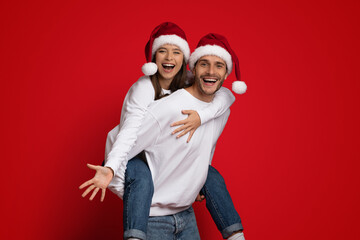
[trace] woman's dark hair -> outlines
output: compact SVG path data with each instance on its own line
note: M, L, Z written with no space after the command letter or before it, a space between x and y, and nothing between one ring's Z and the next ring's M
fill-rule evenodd
M169 89L171 92L175 92L177 90L185 87L186 86L187 78L187 71L185 59L183 59L182 67L181 68L178 73L174 76L174 78L171 83ZM154 75L150 76L151 81L155 91L155 99L153 100L157 100L168 95L169 94L162 94L162 89L159 82L158 77L159 73L157 71ZM153 62L155 62L155 58L154 57Z

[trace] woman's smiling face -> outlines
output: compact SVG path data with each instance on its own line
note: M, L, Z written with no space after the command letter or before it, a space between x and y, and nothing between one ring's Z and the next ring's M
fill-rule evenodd
M184 56L180 48L175 45L168 44L164 44L157 50L155 55L156 63L160 77L161 78L165 80L172 80L182 67L183 61Z

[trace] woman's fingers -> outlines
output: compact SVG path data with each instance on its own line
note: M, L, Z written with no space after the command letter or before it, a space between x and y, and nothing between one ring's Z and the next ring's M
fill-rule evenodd
M176 122L175 122L170 125L172 127L185 124L186 123L185 120L181 120Z
M89 200L93 200L99 190L99 189L100 188L96 187L93 192L90 198L89 199Z
M98 166L94 165L88 163L87 166L91 169L96 170Z
M188 115L196 111L192 110L182 110L182 114L184 114Z
M93 183L92 179L87 181L78 187L80 188L78 189L82 189L87 186L92 184Z
M104 175L103 171L102 166L93 165L91 164L87 164L88 167L96 171L95 177L85 182L79 186L79 189L82 189L86 187L88 188L83 192L82 197L86 197L92 190L94 190L91 195L89 199L89 200L93 200L100 189L102 189L101 197L101 201L103 201L105 197L106 187L104 188L101 187L101 185L105 185L106 184L101 184L103 181Z
M184 126L179 127L172 132L172 134L175 134L181 131L182 131L187 128L186 125L182 125Z
M90 186L86 189L82 195L82 197L85 197L89 192L95 188L95 185L92 185Z
M100 201L103 202L105 197L106 189L102 189L101 197Z
M192 130L191 132L190 130L189 138L188 136L187 143L189 143L195 131L196 130Z
M188 129L186 129L178 135L177 134L176 138L179 138L183 136L189 132L191 130Z

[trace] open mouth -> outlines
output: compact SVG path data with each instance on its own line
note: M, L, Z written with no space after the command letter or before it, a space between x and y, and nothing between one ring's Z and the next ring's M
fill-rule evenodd
M210 78L203 78L203 81L206 83L208 83L212 84L216 82L217 80L218 79Z
M169 71L173 69L175 66L174 64L162 64L162 65L164 69Z

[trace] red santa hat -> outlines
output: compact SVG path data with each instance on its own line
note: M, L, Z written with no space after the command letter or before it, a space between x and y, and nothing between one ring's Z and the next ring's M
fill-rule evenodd
M231 48L227 40L224 36L214 33L210 33L205 36L201 38L195 50L191 55L189 61L189 66L191 70L193 70L197 61L202 57L208 55L213 55L219 57L224 60L227 66L227 72L229 75L232 71L234 64L235 66L235 73L237 81L234 81L232 85L232 89L235 93L242 94L246 92L247 88L245 82L241 81L240 71L238 58L235 53Z
M187 63L189 59L190 53L190 49L186 37L185 33L180 27L173 23L169 22L164 22L156 27L152 32L149 40L146 45L145 50L145 55L147 62L142 67L142 72L147 76L155 74L157 71L157 66L152 60L156 52L162 45L166 44L170 44L175 45L180 48L184 56L185 62Z

